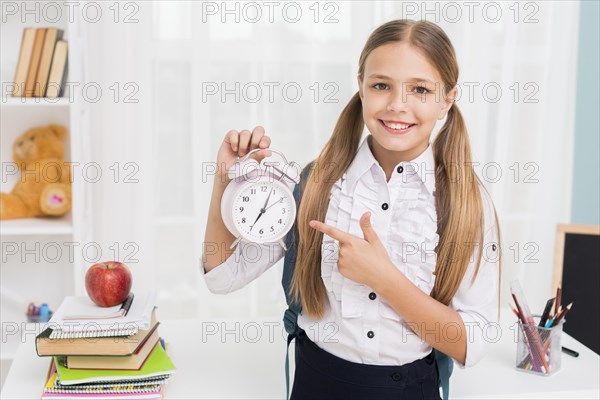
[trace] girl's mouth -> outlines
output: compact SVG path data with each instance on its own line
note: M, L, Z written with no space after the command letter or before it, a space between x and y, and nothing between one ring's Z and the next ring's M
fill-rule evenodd
M395 122L379 120L380 124L389 132L393 134L405 134L409 132L415 124Z

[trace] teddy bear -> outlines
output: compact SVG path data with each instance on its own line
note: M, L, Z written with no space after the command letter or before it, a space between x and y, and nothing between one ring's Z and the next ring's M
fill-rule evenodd
M13 161L20 170L20 178L10 193L0 193L0 220L36 217L54 217L61 216L69 212L71 208L71 168L64 156L64 140L67 134L67 129L62 125L50 124L52 125L34 127L28 130L16 139L13 145Z

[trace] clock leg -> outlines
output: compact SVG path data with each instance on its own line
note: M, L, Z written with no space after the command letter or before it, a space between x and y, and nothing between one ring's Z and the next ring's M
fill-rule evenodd
M279 243L282 247L285 250L283 251L287 251L288 250L285 244L285 242L282 238L281 240L280 238Z
M230 249L233 249L240 241L242 237L240 235L239 238L238 236L230 246Z

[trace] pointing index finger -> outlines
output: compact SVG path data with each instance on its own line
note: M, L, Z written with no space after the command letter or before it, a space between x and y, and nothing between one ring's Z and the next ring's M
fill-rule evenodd
M320 221L312 220L309 224L311 227L341 242L346 242L351 241L352 235L334 227L321 222Z

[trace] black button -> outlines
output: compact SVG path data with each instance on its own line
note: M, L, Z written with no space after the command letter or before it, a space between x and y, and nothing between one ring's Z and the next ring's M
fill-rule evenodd
M389 206L388 205L387 203L383 203L382 206L381 206L383 210L387 210Z
M392 374L391 377L394 381L400 381L402 379L402 375L398 372L396 372Z
M494 243L492 246L492 250L495 251L496 251L497 247Z
M369 331L367 334L368 338L372 338L374 337L374 333L373 331Z
M369 299L371 300L375 300L377 296L376 293L372 292L369 295Z
M402 173L404 169L403 166L402 167L401 165L397 167L397 171L398 173Z

